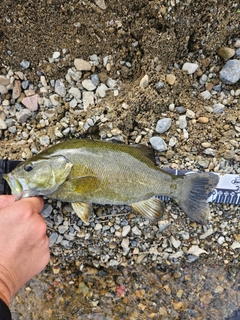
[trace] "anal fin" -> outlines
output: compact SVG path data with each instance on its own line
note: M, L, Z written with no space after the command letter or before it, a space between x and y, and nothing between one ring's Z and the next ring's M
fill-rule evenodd
M74 211L75 211L77 215L84 223L88 223L90 214L91 206L89 203L79 202L74 202L73 204L72 202L72 207Z
M164 210L164 206L163 202L156 198L150 198L150 199L142 201L137 202L130 205L133 209L144 217L145 217L151 220L162 218Z

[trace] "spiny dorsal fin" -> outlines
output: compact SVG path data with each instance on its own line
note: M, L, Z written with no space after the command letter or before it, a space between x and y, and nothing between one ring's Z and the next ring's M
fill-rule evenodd
M155 154L154 153L153 149L143 144L138 144L134 145L130 145L140 150L142 154L143 154L155 164L156 164Z

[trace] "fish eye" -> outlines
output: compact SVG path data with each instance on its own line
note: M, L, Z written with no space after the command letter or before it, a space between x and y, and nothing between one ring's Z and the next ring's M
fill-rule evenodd
M33 170L33 167L29 164L28 164L24 166L24 170L28 172L31 172L29 171Z

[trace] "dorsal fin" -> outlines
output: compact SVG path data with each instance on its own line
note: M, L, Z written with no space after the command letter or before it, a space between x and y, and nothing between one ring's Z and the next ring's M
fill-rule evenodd
M153 149L143 144L133 144L135 145L130 145L138 149L149 159L156 165L156 161L155 156Z

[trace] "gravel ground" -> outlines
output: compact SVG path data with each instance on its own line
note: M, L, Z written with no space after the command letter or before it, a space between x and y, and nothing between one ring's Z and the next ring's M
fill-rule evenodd
M3 156L12 159L27 159L49 146L66 139L85 138L119 141L125 143L145 143L154 148L160 167L240 174L239 162L240 158L240 66L239 5L237 1L229 2L210 1L198 3L191 1L133 1L120 4L116 1L37 1L4 1L0 6L0 69L0 144ZM69 204L46 199L42 214L47 223L51 246L51 262L44 272L23 288L12 302L13 319L204 319L226 319L237 314L240 304L240 284L239 263L240 239L239 206L226 204L211 204L211 221L205 227L191 222L175 203L168 200L163 220L151 222L134 213L126 206L94 206L89 224L83 224L72 210Z

